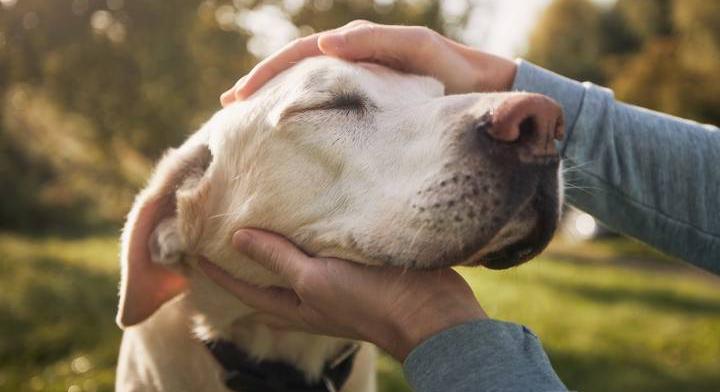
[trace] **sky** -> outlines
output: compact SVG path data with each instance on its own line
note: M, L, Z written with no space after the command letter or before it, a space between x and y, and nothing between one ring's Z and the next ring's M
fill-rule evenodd
M473 23L487 23L487 18L478 18L470 21L470 30L463 37L468 44L479 47L489 52L508 57L514 57L522 54L525 50L528 36L535 24L543 9L549 4L551 0L496 0L493 5L494 16L490 21L490 26L485 27L486 37L472 37L472 31L476 29Z
M463 37L466 43L480 48L489 52L508 57L516 57L521 55L526 51L528 36L544 9L553 0L490 0L494 14L489 26L477 26L481 23L487 23L488 19L481 16L471 19L467 30ZM593 0L602 4L610 4L615 0ZM453 2L454 0L442 0Z

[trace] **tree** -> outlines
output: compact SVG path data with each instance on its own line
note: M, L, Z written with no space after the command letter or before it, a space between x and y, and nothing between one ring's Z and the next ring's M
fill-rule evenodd
M381 2L349 0L277 1L273 0L195 0L132 1L112 0L23 0L0 3L0 184L5 191L0 211L0 228L46 229L50 227L87 226L99 222L118 223L127 211L133 194L142 184L154 160L168 147L179 143L219 108L218 95L258 61L251 50L259 33L237 21L246 20L257 26L260 14L251 11L273 11L276 18L260 29L272 32L283 25L295 36L340 26L358 17L380 22L426 25L440 31L454 26L443 18L439 0Z
M601 10L588 0L557 0L550 4L548 8L539 21L531 36L529 43L528 59L569 77L584 80L603 81L603 76L600 66L597 61L601 50Z
M708 123L720 124L720 77L717 71L720 65L720 3L700 0L619 0L608 9L586 1L556 0L550 6L533 33L528 57L539 64L576 79L593 81L612 87L619 99L653 109Z

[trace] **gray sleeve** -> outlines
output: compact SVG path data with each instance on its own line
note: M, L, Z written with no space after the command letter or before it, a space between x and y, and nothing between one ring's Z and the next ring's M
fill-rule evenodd
M579 83L518 59L518 72L512 90L542 93L553 98L563 106L567 128L565 138L560 144L564 162L566 183L566 198L573 205L589 213L614 230L624 233L707 270L720 274L720 132L717 127L689 121L615 101L612 91L589 83Z
M428 339L413 350L404 362L404 370L406 378L415 392L462 392L467 391L540 392L563 391L567 390L555 373L537 337L525 327L515 324L487 319L468 322L444 331Z

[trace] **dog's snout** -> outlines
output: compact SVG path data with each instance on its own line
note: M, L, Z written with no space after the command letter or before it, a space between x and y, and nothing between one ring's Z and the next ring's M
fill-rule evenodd
M555 101L543 95L524 93L511 96L502 103L489 115L482 116L478 121L479 126L475 129L485 132L492 138L498 141L516 145L524 151L525 158L539 158L557 154L553 141L555 139L559 140L563 137L564 129L562 109Z

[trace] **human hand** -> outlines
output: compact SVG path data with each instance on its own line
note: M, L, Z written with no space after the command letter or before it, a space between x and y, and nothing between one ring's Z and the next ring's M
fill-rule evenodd
M247 75L239 80L232 88L222 94L220 99L223 106L248 97L274 76L306 57L326 55L342 58L351 61L361 61L378 63L404 72L432 76L444 83L448 94L491 91L504 91L511 88L517 68L513 61L477 50L453 41L425 27L407 26L381 25L362 20L356 20L340 28L297 39L261 62Z
M250 306L262 313L258 319L276 327L373 342L402 362L412 349L429 337L443 330L474 319L487 318L466 282L453 269L433 270L405 270L400 268L367 266L333 258L310 257L281 236L263 231L243 229L234 234L233 243L236 249L264 267L285 279L291 288L269 287L263 288L235 279L212 263L203 260L200 264L206 275Z

